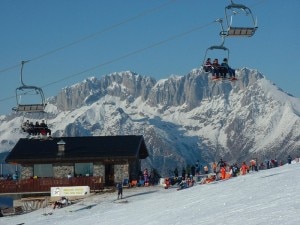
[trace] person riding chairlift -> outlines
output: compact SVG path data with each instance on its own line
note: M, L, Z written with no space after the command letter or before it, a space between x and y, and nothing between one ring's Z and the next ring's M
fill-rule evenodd
M212 73L213 77L218 78L219 78L220 71L219 70L220 64L218 63L218 59L214 59L212 66Z
M46 123L45 123L43 119L42 122L40 124L40 133L43 135L47 135L48 133L50 137L51 135L51 131L48 127Z
M212 72L212 67L211 58L207 58L207 59L204 66L202 67L204 67L204 71L207 72Z
M220 71L222 78L226 78L226 74L228 73L230 77L231 78L235 78L235 70L231 68L228 64L228 59L226 58L224 58L222 64L221 62L221 67Z

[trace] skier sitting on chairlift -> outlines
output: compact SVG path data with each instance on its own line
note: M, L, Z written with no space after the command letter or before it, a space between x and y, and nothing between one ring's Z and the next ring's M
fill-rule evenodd
M212 72L212 67L211 58L207 58L207 59L204 66L202 67L204 67L204 71L207 72Z
M28 132L30 128L30 124L28 119L27 121L22 124L22 128L21 126L23 132Z
M220 70L221 76L222 78L226 78L226 74L228 73L230 77L231 78L235 78L235 70L230 67L229 67L227 58L224 58L222 63L221 64Z
M40 133L43 135L47 135L48 133L50 137L51 135L51 131L48 127L46 123L45 123L43 119L40 125Z
M219 70L220 64L218 63L218 59L214 59L212 66L212 74L215 78L219 78L220 71Z
M35 135L35 127L33 123L34 122L29 122L29 120L27 120L27 121L23 123L21 129L22 127L22 131L26 132L30 135Z

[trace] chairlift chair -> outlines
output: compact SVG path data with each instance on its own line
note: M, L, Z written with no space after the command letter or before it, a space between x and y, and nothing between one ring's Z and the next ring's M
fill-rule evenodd
M225 7L225 15L226 19L227 29L224 29L222 24L221 23L222 29L221 34L222 36L231 37L249 37L253 36L257 29L257 22L254 18L253 14L250 8L242 4L236 4L231 1L231 4ZM235 15L239 14L242 13L245 17L248 16L250 17L249 22L250 25L236 26L234 25L233 18Z
M225 51L225 55L226 55L224 58L226 57L228 61L229 59L229 49L224 46L225 41L225 37L224 35L220 35L222 40L221 44L219 45L215 45L208 47L205 53L202 65L204 66L205 64L205 62L207 58L211 58L212 57L208 57L208 52L211 51L223 51L221 50ZM224 29L223 28L222 22L223 24L223 19L219 18L220 19L216 19L215 22L221 23L220 24L222 30L221 33Z
M208 48L207 48L203 61L202 65L203 65L202 67L205 72L205 64L205 63L207 59L208 58L212 58L208 56L208 52L211 51L224 51L225 53L223 57L223 58L227 58L227 61L229 61L229 57L230 53L229 49L223 45L224 41L221 45L215 45L211 46ZM213 71L209 70L211 71L206 71L207 72L211 73ZM234 78L230 79L232 80L232 81L237 79ZM220 69L224 67L220 66L219 69ZM214 58L218 58L215 56L214 54ZM223 59L220 59L220 63L221 61ZM228 70L227 73L228 75ZM218 80L217 78L216 80Z
M14 111L19 112L33 113L36 112L44 112L46 106L44 94L42 89L38 87L34 86L25 85L23 81L23 67L26 62L27 61L22 61L21 72L21 82L22 86L16 88L16 96L17 106L13 108ZM36 103L28 104L29 103L22 104L21 101L21 97L27 95L36 95L40 102Z
M27 113L36 112L44 112L46 106L45 99L42 89L34 86L22 86L17 88L16 89L16 94L17 106L13 108L14 111L21 112L29 112ZM40 103L28 104L22 104L21 101L21 97L24 95L30 94L33 93L40 97Z
M25 85L23 81L23 70L24 64L27 62L23 61L22 60L21 73L21 82L22 86L16 88L16 94L17 106L13 108L14 111L23 113L23 118L21 126L21 129L29 134L29 136L37 134L41 134L35 137L37 138L41 137L43 138L47 137L47 133L51 134L51 130L42 126L40 127L32 126L32 128L29 124L25 123L25 115L27 114L31 119L35 118L39 118L40 119L42 113L42 117L45 122L45 106L46 108L45 97L43 91L41 88L35 86ZM34 98L35 102L33 103L31 98L28 104L28 98L26 103L22 103L21 100L25 95L34 95L35 99ZM29 121L32 122L34 121ZM47 121L46 124L47 126Z
M229 60L229 53L230 53L228 48L224 46L223 47L223 43L220 45L215 45L211 46L206 50L202 65L204 66L207 58L209 58L211 57L208 57L208 53L211 51L225 51L225 57L223 58L227 58L228 62Z

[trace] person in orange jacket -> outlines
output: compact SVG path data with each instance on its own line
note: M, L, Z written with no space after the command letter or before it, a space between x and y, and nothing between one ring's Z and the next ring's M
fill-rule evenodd
M248 167L245 162L243 162L240 170L242 175L245 175L247 173L248 169Z
M225 167L221 167L220 171L221 173L221 179L225 179L226 177L226 171Z

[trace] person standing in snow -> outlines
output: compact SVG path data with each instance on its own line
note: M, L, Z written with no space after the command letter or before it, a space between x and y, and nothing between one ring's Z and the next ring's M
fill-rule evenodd
M221 170L221 167L225 167L226 165L225 160L224 162L222 158L221 158L217 165L217 167L218 165Z
M241 167L240 170L242 175L246 175L247 171L248 171L248 167L245 162L243 162Z
M148 186L149 182L149 178L148 169L146 168L143 173L144 179L144 185L147 186Z
M215 162L214 161L212 165L213 173L216 173L217 171L217 163Z
M178 175L178 171L177 166L174 171L174 176L177 177L178 177L179 173Z
M120 182L117 184L118 194L118 199L121 197L122 200L123 191L123 187L122 182Z
M255 159L252 159L250 162L251 170L253 171L257 171L257 163Z
M288 164L291 164L292 158L289 154L288 157Z
M199 160L197 160L195 166L195 171L196 175L199 175L200 173L200 169Z
M195 177L196 173L196 169L194 165L192 165L191 168L191 173L192 177Z
M204 173L207 174L208 174L209 171L207 170L209 170L207 165L205 165L203 169L204 169Z
M235 177L237 176L239 169L237 163L235 163L232 167L232 176Z
M226 177L226 172L225 165L223 168L222 166L220 170L221 174L221 178L223 181Z
M186 175L186 171L184 167L182 169L182 179L184 180Z

